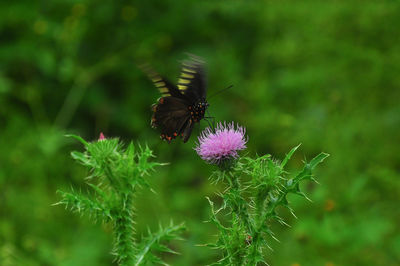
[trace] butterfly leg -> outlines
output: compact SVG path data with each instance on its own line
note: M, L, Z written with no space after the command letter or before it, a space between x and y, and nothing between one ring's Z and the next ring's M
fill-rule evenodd
M210 116L208 109L207 111L207 115L209 116L203 118L207 121L207 122L210 128L214 131L215 131L215 117ZM209 119L211 119L212 123L210 123Z

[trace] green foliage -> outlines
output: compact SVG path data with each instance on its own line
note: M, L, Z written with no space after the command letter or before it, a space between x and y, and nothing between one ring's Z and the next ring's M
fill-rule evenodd
M132 143L125 149L118 139L105 139L89 143L77 136L71 136L82 142L85 147L85 152L72 152L72 157L83 165L88 168L91 175L87 177L87 183L93 192L86 195L73 191L69 193L61 191L62 200L56 205L61 204L80 214L87 214L96 221L111 224L114 232L114 246L113 253L116 257L119 265L138 265L148 263L156 263L165 264L162 259L155 255L153 251L176 253L161 242L179 239L178 234L184 229L182 225L175 225L171 222L169 226L165 228L160 227L158 232L153 233L149 230L148 235L139 241L135 238L134 205L134 197L140 187L150 188L145 178L155 167L163 164L149 161L153 156L152 152L147 146L143 148L139 146L137 151Z
M216 210L213 202L209 199L211 207L211 221L217 226L219 233L217 243L207 245L222 251L223 257L214 265L256 265L260 263L267 263L264 259L264 249L269 246L269 237L277 240L271 228L271 222L275 220L284 225L289 225L277 214L277 207L282 206L288 209L295 216L287 198L288 194L295 194L308 199L304 192L300 188L300 182L306 180L316 182L311 171L329 155L325 153L321 153L315 157L296 175L292 176L283 169L299 145L291 150L281 162L273 160L269 154L255 158L246 157L242 158L228 170L218 170L211 176L217 180L224 180L229 187L220 195L223 199L222 206ZM220 221L221 212L229 219ZM243 181L247 176L250 180L243 185Z

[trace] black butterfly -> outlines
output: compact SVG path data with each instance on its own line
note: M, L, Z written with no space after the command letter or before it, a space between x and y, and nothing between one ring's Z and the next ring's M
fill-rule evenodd
M191 55L189 60L183 61L181 74L176 86L153 71L147 71L151 79L162 94L157 103L152 106L153 114L151 121L152 127L161 129L161 139L169 142L179 136L183 139L183 142L187 142L191 134L194 124L204 118L205 112L209 105L206 100L206 82L204 66L204 62L197 56Z

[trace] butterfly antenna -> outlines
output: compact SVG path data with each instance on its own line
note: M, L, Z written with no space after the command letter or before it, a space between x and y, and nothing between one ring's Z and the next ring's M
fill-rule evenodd
M206 99L209 99L227 90L233 87L233 85L231 85L221 90L216 92Z

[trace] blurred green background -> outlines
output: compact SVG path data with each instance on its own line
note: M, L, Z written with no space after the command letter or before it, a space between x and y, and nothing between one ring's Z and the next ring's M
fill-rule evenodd
M320 185L304 185L314 203L290 197L299 220L294 219L283 209L281 213L292 227L273 226L280 243L270 240L274 251L266 251L266 257L270 265L398 265L400 258L399 210L400 188L400 33L400 3L395 1L285 1L278 4L265 1L92 1L59 0L55 1L1 1L0 10L0 265L112 265L110 228L93 222L52 204L60 200L56 189L68 190L72 187L85 191L84 178L88 172L71 159L69 152L83 148L63 134L74 133L90 140L96 139L101 131L107 136L149 145L158 156L157 160L170 163L148 178L157 194L142 190L137 199L137 230L139 235L149 227L155 229L159 221L165 225L171 218L177 223L185 221L188 229L183 241L171 243L182 255L165 258L171 265L203 265L218 260L217 252L196 245L212 241L216 232L214 226L203 222L208 219L209 209L206 196L218 201L215 193L224 187L212 185L208 179L213 167L204 163L193 150L198 132L207 125L203 121L187 144L177 141L169 145L159 139L158 132L150 128L151 106L160 94L137 66L145 61L174 81L178 76L181 61L189 51L202 57L208 62L209 95L233 83L233 88L211 99L209 111L220 121L235 121L246 127L249 138L248 151L250 155L269 153L278 159L300 142L302 146L289 167L294 170L300 167L302 161L322 151L332 154L316 172Z

